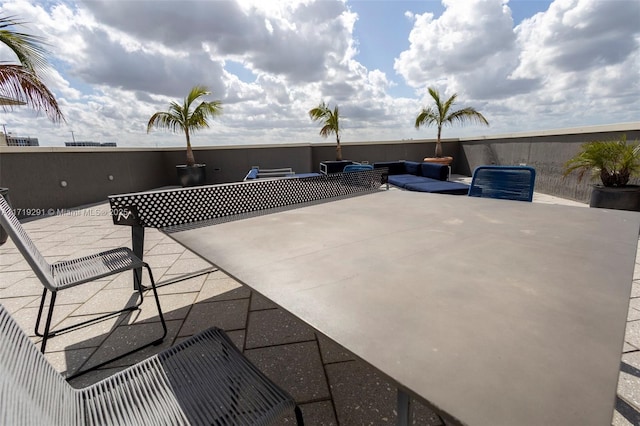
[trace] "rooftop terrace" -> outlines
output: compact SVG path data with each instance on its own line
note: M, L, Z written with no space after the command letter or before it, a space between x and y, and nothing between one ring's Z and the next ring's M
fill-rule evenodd
M208 269L210 265L157 230L147 229L144 258L150 264L157 282L170 282L159 288L161 302L170 332L161 346L149 348L95 371L71 380L73 386L80 387L93 383L202 330L215 325L226 330L236 344L252 362L291 394L301 406L308 425L334 425L395 424L396 387L366 364L258 294L217 270L182 281L169 283L174 279L186 273ZM131 246L130 228L113 225L108 204L104 202L58 215L25 222L25 228L49 261L71 258L119 246ZM53 338L48 343L46 357L58 371L71 374L145 339L160 326L153 303L146 302L140 310ZM624 347L621 362L617 407L612 425L640 424L640 265L637 257ZM42 286L10 240L0 250L0 301L37 343L33 332ZM53 325L70 324L92 315L119 308L132 294L131 275L127 273L65 291L59 299ZM427 408L418 404L414 408L414 424L439 425L441 421ZM534 202L587 206L576 202L536 193ZM293 418L282 419L282 424L292 424ZM581 348L575 348L577 357Z

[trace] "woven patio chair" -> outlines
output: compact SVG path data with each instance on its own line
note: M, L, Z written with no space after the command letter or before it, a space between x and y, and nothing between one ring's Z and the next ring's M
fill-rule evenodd
M292 398L272 382L244 357L222 330L211 328L86 388L73 389L43 356L0 303L0 425L107 425L267 425L279 419L290 410L294 410L298 424L303 425L302 413Z
M509 166L489 165L478 167L474 170L468 196L526 201L532 202L533 197L536 173L534 168L526 166Z
M152 273L149 265L141 260L128 248L122 247L75 259L61 261L49 264L39 251L21 224L4 198L0 196L0 225L5 229L44 287L37 316L35 327L35 334L42 338L40 350L44 353L48 339L58 334L89 325L125 312L136 310L142 304L144 287L140 285L136 286L138 294L136 303L119 310L100 315L91 319L73 325L52 330L51 325L58 292L63 290L122 272L133 270L137 283L141 282L141 270L143 266L148 272L161 324L163 330L161 336L146 344L137 347L125 353L93 366L90 370L97 368L149 346L160 344L168 332L162 312ZM44 330L40 332L40 327L47 293L51 294Z

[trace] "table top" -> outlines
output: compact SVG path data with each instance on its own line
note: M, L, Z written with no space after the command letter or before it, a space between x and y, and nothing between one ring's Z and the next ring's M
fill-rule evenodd
M467 425L610 424L613 412L640 226L639 213L392 190L170 234L173 238L328 336L396 382L400 388Z

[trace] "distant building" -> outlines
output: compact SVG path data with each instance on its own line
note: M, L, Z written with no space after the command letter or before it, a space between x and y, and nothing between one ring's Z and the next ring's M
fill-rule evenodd
M38 138L24 137L19 137L13 136L9 134L0 133L0 146L39 146Z
M75 141L73 142L65 142L65 146L70 147L115 147L117 146L116 142L103 142L81 141Z

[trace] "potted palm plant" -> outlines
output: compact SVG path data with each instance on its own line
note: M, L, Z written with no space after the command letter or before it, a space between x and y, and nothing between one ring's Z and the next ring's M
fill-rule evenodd
M317 107L311 109L308 113L312 121L320 121L323 125L319 133L322 137L327 138L330 134L335 134L336 140L335 161L324 161L320 163L320 171L323 173L331 173L342 172L345 166L353 163L353 161L343 159L340 138L339 107L336 105L332 111L323 100Z
M196 130L209 127L209 119L218 115L222 112L221 101L217 100L208 102L203 101L194 107L194 105L199 98L211 94L206 87L197 85L193 87L181 105L176 102L171 102L169 110L165 112L156 112L149 120L147 127L147 134L154 127L175 131L183 131L186 138L186 164L176 166L179 183L184 187L203 185L206 179L206 164L196 164L190 140L191 133Z
M640 175L640 146L637 142L628 144L625 133L617 139L589 142L582 145L579 152L565 163L564 177L573 172L578 172L578 182L583 178L586 173L590 172L594 180L600 180L601 185L593 185L590 201L590 207L595 207L625 210L640 211L640 185L630 185L629 181L631 177Z
M336 161L343 161L342 152L340 141L339 110L337 104L332 111L327 104L323 101L316 107L311 109L308 113L312 121L322 121L323 126L320 131L320 135L325 138L334 133L336 137Z
M424 107L415 119L415 128L418 129L424 125L429 126L433 124L437 126L437 137L435 151L435 157L428 157L423 160L426 162L432 162L450 165L453 157L442 157L441 133L443 125L452 125L455 123L465 124L467 122L475 122L489 126L489 123L483 115L472 107L468 107L452 111L451 108L454 104L458 94L454 94L449 98L443 102L437 89L429 87L428 91L434 102L434 106Z

